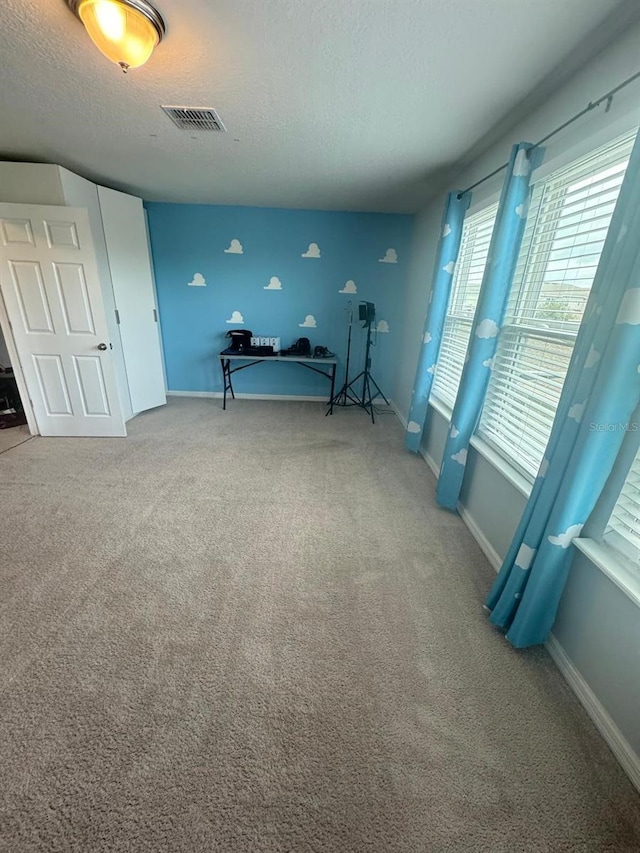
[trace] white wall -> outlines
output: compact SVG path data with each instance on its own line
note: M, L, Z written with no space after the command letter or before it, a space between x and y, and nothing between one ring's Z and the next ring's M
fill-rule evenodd
M442 217L442 204L439 200L416 216L413 232L408 280L405 293L404 316L398 366L392 397L395 403L406 417L409 409L418 356L422 342L422 333L435 259L436 248Z
M0 201L10 203L38 204L49 205L64 205L64 201L59 168L49 164L0 162Z
M609 726L640 774L640 667L637 654L640 647L640 608L582 553L574 560L553 633L569 668L583 691L582 700L592 713L594 705L603 708L601 730ZM534 142L640 68L640 26L635 26L557 91L554 96L506 135L504 139L455 176L451 188L463 189L508 160L511 144L522 139ZM498 467L471 447L461 497L461 514L496 563L506 552L526 502L526 496ZM428 297L445 193L439 194L416 218L413 243L413 259L405 306L405 343L392 397L403 418L408 414ZM608 114L602 106L547 143L544 168L554 168L640 123L640 80L617 95ZM422 450L439 469L448 423L442 413L430 408ZM472 205L499 192L502 175L474 193Z

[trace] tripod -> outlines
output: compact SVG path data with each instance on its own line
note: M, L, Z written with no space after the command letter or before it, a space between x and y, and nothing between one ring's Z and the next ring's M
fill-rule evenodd
M380 395L388 406L389 402L371 375L370 369L371 365L371 327L374 317L368 317L363 327L367 327L367 337L365 355L365 367L353 380L349 381L349 370L352 324L352 310L350 309L345 378L345 382L341 388L328 403L329 408L325 415L333 414L333 406L358 406L364 409L371 417L372 423L375 424L373 401ZM354 386L362 377L362 392L359 398ZM371 385L375 387L376 393L372 395Z

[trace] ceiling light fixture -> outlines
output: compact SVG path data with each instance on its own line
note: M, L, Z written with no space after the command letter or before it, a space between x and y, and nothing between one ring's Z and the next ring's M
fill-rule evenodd
M68 5L81 21L94 44L108 59L117 64L126 72L131 68L141 67L149 59L155 47L162 39L165 33L165 24L159 12L145 0L67 0Z

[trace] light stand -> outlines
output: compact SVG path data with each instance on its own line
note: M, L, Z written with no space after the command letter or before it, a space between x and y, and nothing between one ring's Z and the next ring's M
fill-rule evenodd
M353 318L353 307L350 299L347 304L348 318L348 334L345 369L345 382L341 388L328 403L329 408L325 415L333 414L333 406L344 406L351 405L346 401L350 400L354 402L350 403L355 405L357 401L349 392L349 374L351 345Z
M366 316L363 327L367 329L367 334L364 369L350 382L348 377L350 354L353 313L350 307L345 380L343 386L328 403L329 408L326 415L333 414L333 406L358 406L364 409L371 417L372 421L375 425L373 401L380 395L388 406L389 402L371 375L370 369L371 365L371 357L370 353L371 343L372 324L375 320L375 309L372 303L365 303L367 307ZM359 398L354 386L362 377L362 393ZM371 385L375 387L376 393L372 394Z

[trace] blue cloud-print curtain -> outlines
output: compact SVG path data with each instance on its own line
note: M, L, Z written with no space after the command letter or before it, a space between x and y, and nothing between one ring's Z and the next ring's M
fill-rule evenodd
M422 342L415 379L405 441L407 449L418 453L426 418L429 398L442 338L442 333L447 311L453 278L453 274L460 247L465 214L469 206L471 195L467 193L461 195L457 192L451 192L448 196L444 208L429 305L422 336Z
M531 193L530 174L542 160L542 150L525 141L513 146L494 227L464 367L447 437L436 493L437 504L451 510L456 510L465 470L469 442L476 428L484 401L497 344L497 338L503 318L513 277L524 230Z
M487 602L493 624L507 630L506 637L517 648L544 642L553 624L572 558L571 543L581 532L599 498L612 471L625 436L625 424L630 423L640 399L640 213L640 139L636 143L624 179L576 343L546 452L520 523Z

